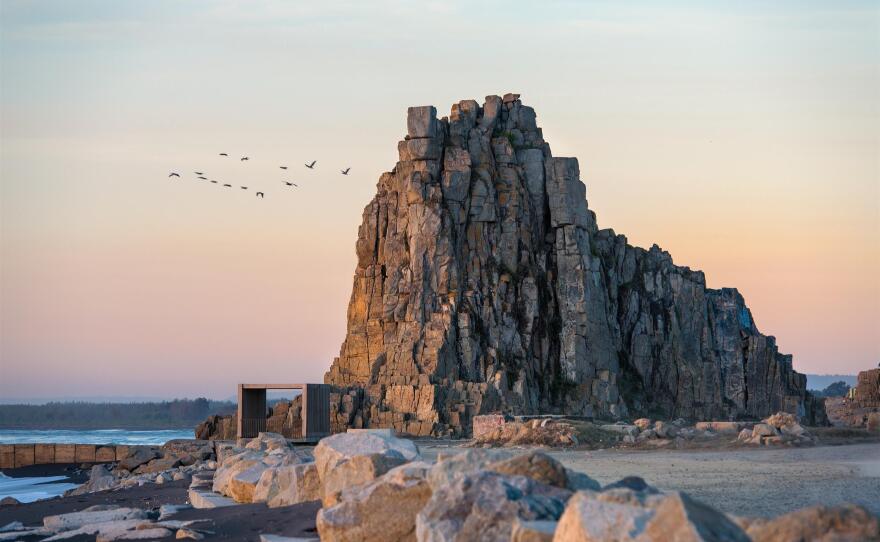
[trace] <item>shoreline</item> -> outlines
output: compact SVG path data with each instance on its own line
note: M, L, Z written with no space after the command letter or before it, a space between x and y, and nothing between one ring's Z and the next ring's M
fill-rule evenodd
M662 491L682 491L724 513L749 518L771 518L814 505L836 506L845 503L857 504L877 516L880 512L880 441L849 444L821 444L816 446L792 448L751 447L704 449L661 449L609 448L598 450L520 446L493 448L517 454L535 450L546 453L569 469L583 473L605 486L629 476L637 476ZM260 533L315 539L319 500L269 509L266 504L239 504L222 508L184 509L170 517L176 521L200 520L196 528L205 530L207 540L260 540ZM30 527L40 525L45 516L77 512L96 505L111 505L143 509L156 517L162 505L182 505L188 502L189 481L175 480L160 484L152 483L73 496L56 497L25 504L0 506L0 526L17 520ZM425 460L434 462L439 455L460 454L474 449L464 445L466 441L451 441L439 439L413 439ZM5 470L9 476L20 477L68 473L78 465L38 465Z
M270 508L263 504L242 504L230 507L207 509L187 509L173 514L172 519L177 521L204 520L197 525L213 532L205 538L212 540L239 540L260 541L260 534L272 534L291 537L317 538L315 519L321 503L316 501L284 507ZM163 505L182 505L187 503L189 481L175 481L162 484L151 484L114 491L104 491L69 497L57 497L25 504L0 506L0 527L14 521L20 521L26 526L42 525L43 517L81 511L94 505L112 505L157 511Z

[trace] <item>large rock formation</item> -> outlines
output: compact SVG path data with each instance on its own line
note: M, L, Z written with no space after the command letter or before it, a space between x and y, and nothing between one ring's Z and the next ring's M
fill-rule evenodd
M870 408L875 409L880 408L880 368L859 372L856 386L853 391L852 396L852 403L859 408Z
M483 107L471 99L454 104L450 116L438 120L434 106L409 108L406 138L398 144L400 159L392 171L381 175L374 199L365 208L356 246L358 258L344 344L324 380L336 386L331 405L334 427L392 427L411 434L466 434L472 416L482 412L551 413L616 418L638 413L702 419L757 418L782 410L799 414L812 423L822 407L806 392L806 378L792 370L791 357L778 352L774 338L760 333L741 295L734 289L709 290L701 272L674 265L671 256L655 245L648 250L629 245L624 236L598 228L594 213L589 210L577 159L553 157L537 123L535 111L512 94L487 97Z

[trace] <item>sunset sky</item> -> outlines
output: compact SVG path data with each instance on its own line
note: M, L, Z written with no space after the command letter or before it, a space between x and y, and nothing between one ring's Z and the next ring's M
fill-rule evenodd
M876 2L738 2L734 5L687 2L380 2L82 1L32 2L1 0L0 13L0 398L232 396L238 381L320 381L342 342L354 268L357 228L381 172L393 168L408 106L434 104L442 117L459 100L517 91L534 109L555 156L578 156L589 202L602 227L611 227L639 246L661 245L681 264L705 271L709 287L736 286L743 293L762 332L774 335L802 373L854 373L880 363L880 9ZM205 171L213 178L266 191L266 198L191 181L168 181L168 171ZM282 189L281 179L299 183L298 190ZM301 165L317 159L314 172Z

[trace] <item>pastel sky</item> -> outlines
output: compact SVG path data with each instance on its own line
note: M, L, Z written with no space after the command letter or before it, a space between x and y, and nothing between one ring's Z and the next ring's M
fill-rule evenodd
M354 244L363 206L372 198L379 173L393 168L408 106L434 104L444 116L454 101L513 91L533 107L556 156L577 156L599 227L612 227L640 246L661 245L678 263L705 271L710 287L735 286L742 291L762 332L773 334L801 372L850 374L880 362L880 10L875 2L434 2L30 1L2 0L0 15L0 398L113 396L231 396L238 381L320 381L342 341L355 261ZM173 170L262 189L267 197L166 177ZM282 178L300 184L297 190L281 189ZM317 159L314 172L300 164Z

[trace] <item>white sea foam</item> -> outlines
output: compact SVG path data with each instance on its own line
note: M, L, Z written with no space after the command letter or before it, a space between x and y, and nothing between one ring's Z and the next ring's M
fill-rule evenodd
M193 429L159 430L136 430L114 429L90 430L38 430L16 429L0 429L0 444L29 443L65 443L90 444L160 445L171 439L194 438Z

